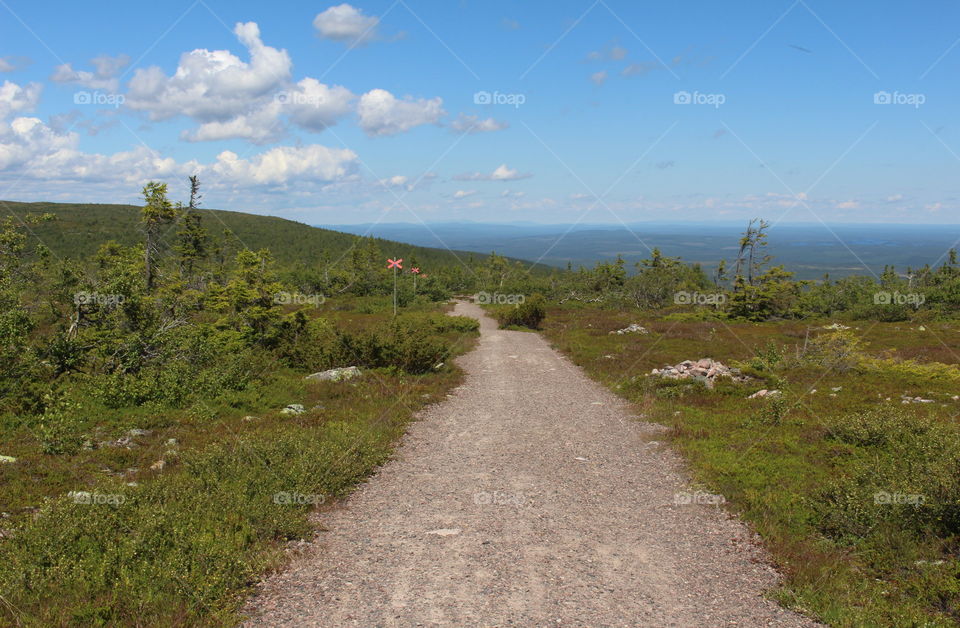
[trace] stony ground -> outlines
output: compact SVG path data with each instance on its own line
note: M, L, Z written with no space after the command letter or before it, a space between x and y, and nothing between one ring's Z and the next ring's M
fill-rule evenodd
M285 570L268 580L248 606L249 626L804 626L815 624L780 607L762 596L777 580L747 529L714 504L718 497L694 493L685 482L682 461L658 440L662 428L637 420L625 403L587 377L536 334L501 330L473 304L459 303L455 313L481 318L481 339L477 349L458 360L468 377L446 402L429 408L411 428L394 459L340 506L317 513L325 529Z

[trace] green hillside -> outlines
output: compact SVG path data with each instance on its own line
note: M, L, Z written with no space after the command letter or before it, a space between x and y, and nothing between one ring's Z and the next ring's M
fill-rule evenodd
M140 225L140 207L131 205L37 202L33 203L0 201L3 213L17 215L51 213L57 215L57 220L30 227L32 231L57 257L75 259L87 258L104 242L113 240L128 247L143 241ZM264 248L270 249L275 259L283 266L295 263L309 264L320 260L324 251L334 262L356 242L358 236L311 226L282 218L215 209L199 209L206 227L213 236L229 229L239 241L238 246L258 250ZM475 253L422 247L376 238L377 245L384 254L408 259L413 255L421 265L430 267L460 265L457 258L465 262L472 257L478 260L487 257ZM167 233L171 241L175 228Z

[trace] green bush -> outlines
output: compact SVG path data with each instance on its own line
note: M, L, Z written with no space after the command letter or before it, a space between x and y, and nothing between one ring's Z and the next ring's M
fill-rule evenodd
M945 538L960 534L960 436L953 427L931 418L915 416L898 407L880 407L846 416L829 426L828 438L851 447L844 475L833 480L821 493L813 505L818 515L818 528L830 537L851 542L861 542L866 538L897 531L921 537L929 533Z
M495 312L495 316L501 328L516 326L538 330L546 315L545 305L547 300L541 295L535 294L519 304L500 307Z

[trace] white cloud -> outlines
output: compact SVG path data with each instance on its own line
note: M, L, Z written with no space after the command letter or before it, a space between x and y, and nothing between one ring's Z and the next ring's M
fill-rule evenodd
M334 149L319 145L308 145L299 147L279 147L271 149L250 159L242 159L231 151L224 151L217 156L217 161L209 167L210 172L228 182L241 185L245 183L262 184L284 184L296 179L309 179L323 181L334 181L352 174L356 168L357 154L347 149Z
M279 88L289 79L292 63L287 52L262 44L257 23L237 23L234 32L250 54L250 62L245 62L227 50L215 50L197 49L182 55L176 71L169 77L157 66L137 70L130 82L130 87L126 97L126 105L132 109L148 112L152 120L164 120L182 114L202 122L225 122L237 116L248 114L263 105L261 101Z
M30 83L23 87L10 81L5 80L0 88L0 120L6 119L9 115L22 112L31 111L35 108L39 101L40 95L42 91L42 85L38 83Z
M32 63L30 58L22 56L7 56L3 57L0 57L0 72L12 72L20 70Z
M65 133L56 131L34 117L19 117L8 123L0 123L0 173L7 174L19 173L34 180L102 182L138 187L148 180L170 178L198 174L211 187L249 188L259 186L281 186L292 182L325 183L346 179L354 175L357 167L357 155L351 150L331 148L316 144L296 147L277 147L250 158L242 158L230 151L221 152L213 163L203 164L196 161L181 162L165 157L143 146L110 155L85 153L79 150L79 136L76 132Z
M456 199L460 199L468 197L476 194L478 192L475 190L457 190L453 196Z
M94 72L73 69L72 64L68 63L57 66L50 78L53 82L77 84L91 89L117 92L119 88L118 74L131 62L129 56L123 55L112 57L103 55L90 60L95 68Z
M846 200L848 201L837 202L835 206L836 209L856 209L860 207L859 201L853 200Z
M477 172L475 173L457 175L453 177L454 180L475 181L509 181L518 180L531 177L533 175L528 173L522 174L514 169L510 169L506 164L502 164L493 171L493 173L487 174Z
M595 84L599 86L604 84L608 76L608 72L605 70L594 73L590 76L590 80Z
M415 100L408 96L403 99L398 99L388 91L381 89L374 89L361 96L357 110L360 126L369 136L388 136L403 132L420 125L438 123L439 119L446 114L442 107L442 98Z
M386 187L406 187L408 181L408 177L404 175L396 175L391 177L379 180L380 184Z
M616 60L621 60L625 58L628 53L627 49L619 46L616 46L611 50L610 55L611 59Z
M487 118L482 120L476 115L467 115L462 113L450 124L450 128L455 132L473 134L485 132L491 132L505 129L509 127L509 123L491 118Z
M889 196L884 199L888 202L892 202L890 203L897 202L903 200L904 196L901 194L895 194Z
M361 10L346 3L328 8L316 16L313 23L320 37L336 41L349 42L351 46L367 44L377 38L377 29L380 19L375 16L365 16Z
M661 67L661 64L653 62L642 62L640 63L634 63L627 66L621 71L621 75L625 77L636 76L644 76Z
M195 130L181 132L181 138L191 142L224 140L237 138L246 139L255 144L266 144L280 139L284 132L283 126L277 118L282 105L279 101L268 101L262 108L246 114L242 114L226 121L213 121L202 124Z
M338 119L350 113L355 95L347 88L340 86L330 87L312 78L304 78L294 87L279 94L277 98L283 102L284 110L295 124L308 130L319 131L336 124Z

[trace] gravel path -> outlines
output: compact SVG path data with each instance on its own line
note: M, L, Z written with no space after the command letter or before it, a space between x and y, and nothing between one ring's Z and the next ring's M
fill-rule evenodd
M637 421L628 406L552 349L538 334L500 330L475 304L458 303L456 313L482 319L479 348L458 360L468 377L446 402L429 408L413 423L394 459L337 508L316 515L325 528L288 569L268 579L248 606L249 626L722 626L815 626L762 596L777 580L746 528L712 504L675 504L677 494L689 493L680 458L656 440L664 428Z

